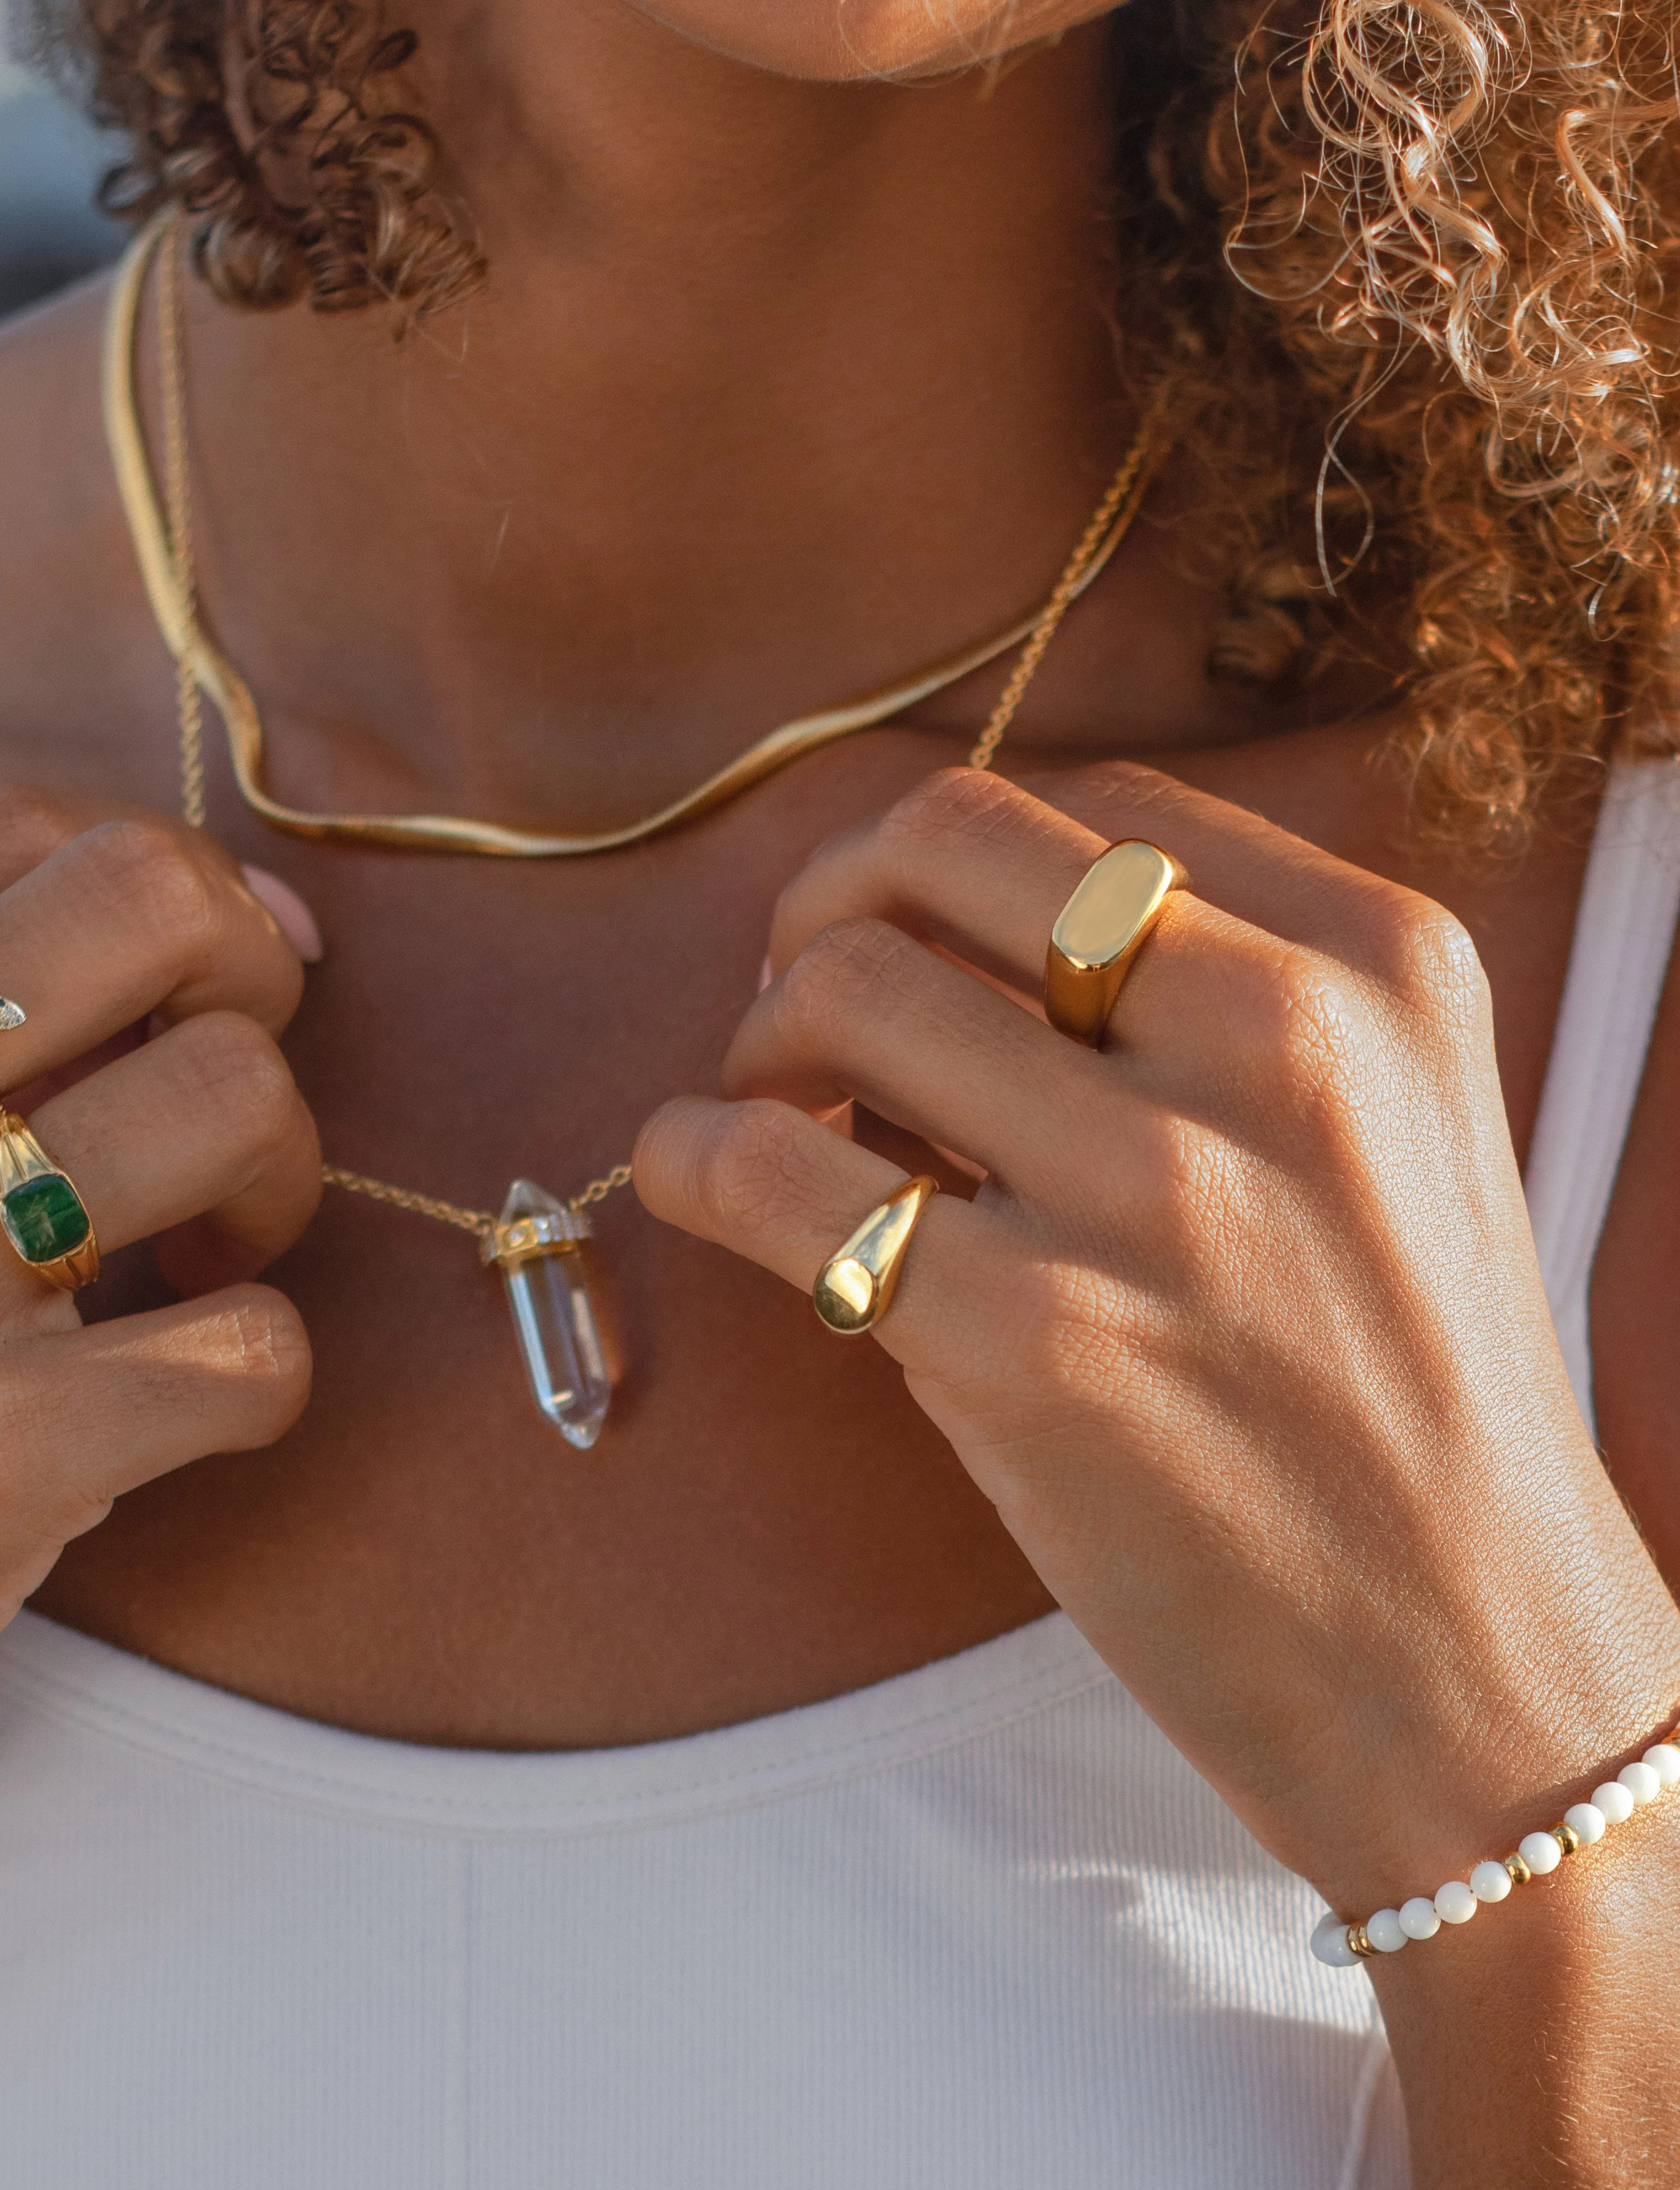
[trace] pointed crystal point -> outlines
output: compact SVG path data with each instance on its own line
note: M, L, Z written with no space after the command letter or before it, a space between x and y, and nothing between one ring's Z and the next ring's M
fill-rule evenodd
M9 1030L26 1024L26 1014L22 1007L7 998L0 997L0 1030Z
M610 1401L611 1382L588 1285L582 1242L590 1236L589 1220L528 1180L514 1182L485 1253L500 1267L531 1390L540 1410L575 1448L588 1450L598 1439Z

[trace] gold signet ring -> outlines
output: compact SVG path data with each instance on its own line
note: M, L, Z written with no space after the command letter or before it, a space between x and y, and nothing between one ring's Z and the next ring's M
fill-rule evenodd
M1188 877L1177 862L1155 845L1142 839L1116 843L1093 863L1064 905L1053 927L1046 963L1043 1000L1049 1024L1072 1038L1093 1047L1098 1044L1121 984L1172 890L1186 886Z
M928 1175L911 1178L870 1213L820 1271L812 1292L816 1313L827 1327L840 1335L858 1335L868 1330L884 1314L892 1300L911 1235L925 1206L938 1190L937 1182Z
M60 1289L72 1291L94 1281L99 1273L99 1253L91 1219L76 1187L41 1145L21 1117L0 1109L0 1228L20 1257L31 1270Z

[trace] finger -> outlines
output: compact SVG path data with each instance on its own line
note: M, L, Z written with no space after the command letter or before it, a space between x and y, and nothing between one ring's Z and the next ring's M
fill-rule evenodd
M319 965L326 954L318 923L309 906L291 886L266 869L241 861L239 870L251 892L272 916L304 966Z
M817 1114L850 1098L911 1132L973 1160L1007 1186L1026 1194L1054 1192L1064 1172L1069 1142L1086 1140L1105 1105L1112 1121L1102 1137L1119 1147L1128 1097L1104 1062L886 922L850 919L823 931L746 1013L722 1068L724 1091L735 1098L768 1097Z
M1109 843L1139 837L1158 843L1185 867L1196 895L1242 922L1381 981L1405 980L1411 969L1406 939L1418 928L1444 920L1439 908L1406 887L1344 860L1245 808L1138 763L1115 761L1058 775L1042 785L1044 800Z
M296 1240L313 1213L321 1193L321 1158L315 1124L275 1045L254 1023L231 1013L212 1013L184 1022L44 1104L31 1117L31 1130L74 1183L91 1217L101 1250L108 1251L207 1214L225 1251L217 1275L253 1274ZM15 1255L0 1256L0 1300L31 1297L42 1285Z
M32 786L0 786L0 891L9 887L66 843L104 822L134 818L134 809L112 802L48 791ZM305 966L320 963L325 949L312 910L290 885L264 868L241 862L238 869L252 892L269 911ZM213 839L200 837L196 840L211 847L212 857L223 855Z
M185 831L151 819L129 819L102 825L71 840L0 894L0 974L6 993L28 1013L26 1024L0 1036L0 1083L14 1088L77 1057L155 1013L169 1021L206 1011L236 1009L275 1034L287 1023L301 996L302 968L297 953L228 857Z
M770 1101L726 1103L684 1097L662 1105L642 1127L633 1156L633 1177L640 1199L654 1216L752 1261L809 1292L820 1271L868 1213L905 1180L901 1169L827 1131L799 1110ZM959 1268L978 1274L994 1265L996 1220L970 1203L939 1194L923 1211L908 1247L898 1291L873 1335L909 1369L932 1360L947 1336L942 1307ZM979 1305L971 1287L967 1306Z
M0 784L0 890L8 888L72 838L106 821L121 819L133 811L112 802L53 791L27 784Z
M62 1543L101 1520L112 1498L145 1481L211 1453L248 1450L273 1443L299 1415L309 1396L311 1367L308 1339L292 1304L269 1288L247 1285L195 1302L0 1347L0 1505L8 1535L37 1542L50 1561Z
M1388 962L1395 911L1414 894L1336 860L1254 816L1148 769L1118 764L1053 780L1044 799L980 770L952 769L925 780L880 819L831 840L786 888L772 920L772 968L782 971L823 928L853 916L888 921L953 953L1030 997L1041 994L1045 955L1055 920L1086 871L1109 843L1130 836L1154 840L1186 866L1195 894L1250 926L1379 972Z
M1088 827L981 770L954 769L926 780L880 817L842 833L820 848L783 889L773 914L769 961L773 973L782 973L823 930L850 919L883 921L949 951L1030 996L1040 993L1050 928L1078 882L1107 845Z
M722 1084L732 1098L765 1097L817 1113L851 1099L927 1141L976 1162L1003 1188L1030 1200L1065 1206L1070 1189L1140 1211L1154 1205L1168 1119L1239 1134L1263 1121L1273 1141L1298 1132L1303 1150L1317 1146L1325 1076L1345 1054L1369 1003L1358 976L1303 946L1286 942L1182 891L1175 891L1119 991L1100 1054L1069 1040L983 982L884 921L850 918L824 930L746 1013L725 1057Z

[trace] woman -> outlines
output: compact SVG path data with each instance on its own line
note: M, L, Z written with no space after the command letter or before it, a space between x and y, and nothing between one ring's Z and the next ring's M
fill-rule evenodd
M1657 2184L1671 2164L1680 1985L1666 1936L1680 1801L1598 1799L1603 1847L1516 1858L1601 1785L1661 1786L1680 1694L1680 1493L1671 1461L1680 1001L1657 1001L1671 928L1670 360L1660 292L1677 192L1666 34L1604 11L1189 10L1089 0L578 0L365 16L319 0L92 0L45 27L136 153L113 194L155 227L116 316L107 423L142 434L170 532L141 581L151 488L114 477L99 426L104 284L32 315L3 343L6 729L0 939L9 1102L65 1178L45 1245L3 1257L6 1637L0 1647L4 2119L20 2183L205 2184ZM774 723L887 686L1007 630L1064 575L994 769L963 765L998 701L1004 657L612 855L494 860L264 822L213 739L197 830L195 678L176 690L152 610L216 696L196 616L253 695L280 807L600 835L671 803ZM1107 844L1141 839L1183 869L1121 986L1076 1041L1038 1011L1052 927ZM598 1443L576 1300L472 1211L531 1174L552 1223L634 1143L634 1190L589 1204L620 1354ZM865 1342L837 1339L804 1296L907 1173L938 1177ZM584 1362L532 1406L502 1292ZM1148 500L1101 573L1070 550L1130 449L1090 543ZM415 1196L464 1204L508 1285ZM321 1153L408 1201L321 1190ZM1530 1166L1565 1366L1519 1184Z

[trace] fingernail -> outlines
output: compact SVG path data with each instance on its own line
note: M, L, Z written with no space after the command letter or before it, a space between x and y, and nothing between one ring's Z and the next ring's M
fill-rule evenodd
M297 893L274 874L256 865L242 865L242 872L253 895L265 906L305 965L320 964L324 956L324 948L318 926L309 907Z
M758 982L758 993L762 994L772 982L775 977L770 956L767 952L762 962Z

